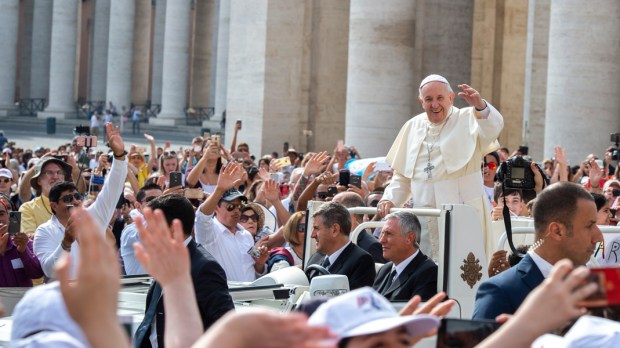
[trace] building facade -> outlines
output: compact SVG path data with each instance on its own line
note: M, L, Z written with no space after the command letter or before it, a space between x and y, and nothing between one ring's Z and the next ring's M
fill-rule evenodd
M136 106L144 109L150 123L167 126L195 123L198 136L202 127L231 136L236 118L245 124L239 140L248 143L255 154L281 151L283 141L302 152L333 149L339 139L356 146L363 156L384 156L404 121L422 111L417 99L419 80L431 73L443 74L452 84L469 83L504 114L506 124L499 141L509 149L528 144L534 160L552 156L555 144L565 146L571 164L610 145L608 134L620 131L620 3L615 0L470 0L66 0L4 0L0 2L0 47L4 48L0 68L0 116L20 113L16 103L35 105L42 102L37 117L78 118L100 104L115 105L118 111ZM465 105L457 98L456 106Z

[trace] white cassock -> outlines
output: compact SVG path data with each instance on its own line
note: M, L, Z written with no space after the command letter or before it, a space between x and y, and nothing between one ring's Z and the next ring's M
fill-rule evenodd
M493 243L487 242L487 231L490 231L490 215L483 189L481 162L484 155L499 148L498 137L503 127L503 116L487 101L487 108L479 112L472 107L460 109L453 106L445 120L439 124L429 123L426 113L419 114L404 124L387 155L386 160L392 167L395 173L391 183L385 190L383 198L391 201L398 208L412 196L415 207L427 207L440 208L442 204L466 204L476 208L480 216L488 258L494 250L489 250ZM436 218L427 219L429 233L421 233L421 249L428 251L433 259L437 260L439 244Z

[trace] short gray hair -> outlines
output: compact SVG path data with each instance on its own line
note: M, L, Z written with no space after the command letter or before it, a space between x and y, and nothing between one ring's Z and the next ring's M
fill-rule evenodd
M409 233L416 233L416 247L420 238L421 226L420 222L418 218L415 214L409 212L403 211L398 211L388 214L385 218L386 221L392 219L398 220L401 236L405 237Z

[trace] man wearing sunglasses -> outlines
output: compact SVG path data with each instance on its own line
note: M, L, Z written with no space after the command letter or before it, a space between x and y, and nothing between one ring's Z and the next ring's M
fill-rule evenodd
M224 270L229 281L252 281L266 272L265 264L269 256L266 245L266 239L259 241L255 247L253 235L243 228L239 223L243 206L247 202L247 198L234 187L241 183L244 168L234 163L229 165L220 172L215 190L199 208L196 213L195 228L195 234L196 242L204 247L218 262Z
M79 257L79 246L75 238L75 227L71 218L73 211L77 209L82 209L83 195L78 192L76 185L72 182L63 180L54 184L49 191L49 198L52 217L36 229L34 240L34 251L41 264L43 271L48 278L55 278L54 265L64 252L70 252L72 259L71 277L74 276ZM124 143L117 128L108 122L107 130L109 145L113 152L114 156L111 169L99 194L93 204L86 208L95 220L100 233L104 234L115 210L118 199L123 191L124 183L127 173L126 153L124 149Z

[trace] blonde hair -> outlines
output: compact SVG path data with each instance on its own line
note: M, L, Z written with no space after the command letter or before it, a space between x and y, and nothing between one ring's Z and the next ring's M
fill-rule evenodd
M286 223L283 228L283 232L285 240L293 246L297 246L302 244L302 240L301 242L298 235L298 227L299 223L305 222L305 211L300 211L293 214Z

